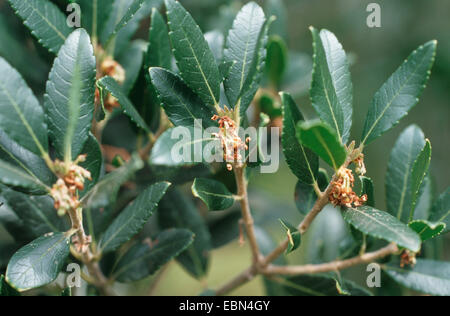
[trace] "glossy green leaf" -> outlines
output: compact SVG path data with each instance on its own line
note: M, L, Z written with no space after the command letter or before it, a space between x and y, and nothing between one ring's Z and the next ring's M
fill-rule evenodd
M239 100L246 91L243 90L246 86L247 81L251 72L252 66L256 61L258 57L258 44L259 36L266 20L263 10L254 2L250 2L241 9L234 21L233 26L228 35L224 53L224 61L234 63L230 71L224 82L225 92L229 102L229 106L234 108L237 104Z
M441 222L435 223L423 220L414 220L408 224L409 227L417 233L418 233L422 240L423 241L434 238L442 233L446 227L446 224Z
M165 0L170 31L169 35L172 45L174 54L181 76L189 87L194 91L207 106L213 106L218 104L220 93L220 74L213 55L205 39L201 30L192 17L177 0Z
M326 275L302 275L300 276L292 277L283 279L279 279L280 284L282 284L289 295L298 296L371 296L371 293L350 281L344 280L341 285L334 277Z
M165 111L172 123L176 126L194 126L194 120L201 119L202 123L205 128L214 125L211 119L215 112L202 101L186 84L179 76L165 69L154 67L156 68L150 68L150 76L153 84L157 91L160 100Z
M62 269L69 254L70 237L63 233L53 233L39 238L19 250L10 260L6 273L6 280L11 286L20 292L46 285L54 281Z
M109 37L107 41L108 42L124 27L127 25L137 12L141 9L144 4L146 0L133 0L131 4L128 7L126 11L119 22L116 24L112 33Z
M416 194L412 186L414 179L412 175L412 171L415 163L425 145L425 141L423 133L418 126L412 125L401 134L395 144L390 156L386 177L386 189L387 209L390 214L396 217L406 224L412 217L414 208L413 205L413 198Z
M91 180L86 179L84 191L80 192L80 196L84 196L97 182L100 176L102 170L103 160L102 152L99 144L96 138L91 133L88 139L85 144L81 152L81 153L86 155L86 161L79 164L84 168L88 170L91 174Z
M318 121L313 121L311 122L299 122L297 126L297 137L302 145L309 148L321 158L335 170L337 170L344 163L347 156L347 152L343 144L342 145L334 131L327 125Z
M0 160L0 182L13 188L30 190L40 192L46 192L48 188L38 179L31 175L5 162Z
M365 176L361 176L359 177L361 184L361 195L366 194L367 196L367 201L365 204L368 206L374 207L375 206L374 193L374 187L373 180L370 178Z
M116 201L118 191L123 184L127 181L139 170L144 166L143 162L138 156L133 156L131 160L121 167L103 177L83 198L82 202L85 208L96 209L107 207Z
M362 136L362 144L368 144L396 125L408 112L411 108L417 104L421 95L430 76L430 72L434 61L437 43L436 41L430 41L414 51L386 82L375 95L367 115Z
M396 261L383 266L384 271L397 282L404 286L413 290L433 295L442 296L450 296L450 263L445 262L421 259L417 259L416 265L412 268L400 268L399 263Z
M289 167L296 177L306 184L311 184L316 181L319 164L318 156L309 149L304 147L299 141L296 136L296 125L304 120L303 116L292 97L286 93L281 93L282 106L283 112L283 126L281 140L285 157Z
M414 215L414 219L427 219L429 218L435 194L431 179L430 172L424 179L421 186L415 209Z
M149 42L145 62L145 67L147 72L149 67L159 67L167 69L171 69L172 65L172 55L169 37L169 32L166 23L164 19L157 9L153 8L151 19L151 24L149 34Z
M203 134L203 130L199 128L195 128L191 127L187 128L183 127L178 127L167 130L160 136L153 147L149 162L153 165L174 167L187 166L206 162L206 163L214 161L216 151L214 148L218 149L219 154L222 153L222 148L218 139L208 134Z
M99 34L101 34L112 10L113 5L114 1L94 0L70 0L70 1L79 5L82 13L81 19L82 25L93 37L98 37Z
M280 219L281 220L279 220L281 224L286 231L286 233L288 240L288 246L286 250L286 254L288 254L292 252L297 249L300 246L301 242L301 234L299 230L290 224L285 222Z
M113 273L114 277L120 282L132 282L140 280L155 273L160 268L165 264L177 256L193 243L194 237L193 233L185 229L169 229L161 233L153 240L147 240L141 243L134 245L119 261Z
M100 89L104 89L117 99L125 115L126 115L139 127L148 132L150 131L147 125L134 106L125 94L120 85L111 77L106 76L108 77L104 77L97 81L97 85Z
M65 161L69 162L77 158L72 156L72 143L74 140L74 136L78 122L79 118L81 97L81 92L82 86L80 69L78 63L74 69L73 75L71 83L71 87L69 91L68 110L67 125L64 138L64 155Z
M161 182L152 185L144 191L130 204L126 207L107 229L100 241L99 247L104 253L116 250L123 244L128 241L140 231L153 213L159 202L166 192L171 183L165 182Z
M429 220L431 221L442 222L446 224L446 227L445 232L449 232L450 230L450 188L446 188L448 189L442 193L435 202L432 207Z
M424 147L418 156L413 166L411 175L412 205L411 214L409 220L412 220L414 217L414 212L416 207L416 203L419 196L421 186L428 171L430 165L431 157L431 145L428 139L426 139L426 143Z
M229 208L235 203L235 199L232 193L228 190L224 184L218 181L210 179L202 178L196 178L192 186L192 192L195 197L199 198L207 205L209 210L224 210Z
M177 257L177 261L192 275L197 278L201 278L205 276L207 272L209 264L209 252L211 249L211 237L205 222L193 203L179 191L171 188L161 202L158 211L158 217L161 228L183 228L192 231L195 235L193 244Z
M267 45L266 70L271 81L276 87L279 87L286 69L288 61L288 54L287 47L285 43L281 37L277 36L271 36Z
M338 139L345 143L348 141L352 123L353 101L353 90L349 68L349 64L344 50L334 34L327 30L318 30L311 28L313 38L314 54L314 61L311 90L310 92L313 107L320 118L330 126L336 132Z
M0 124L1 128L10 138L18 143L23 147L29 150L34 154L42 156L48 149L48 142L47 129L44 112L38 101L31 90L27 85L18 72L7 63L4 59L0 57L0 73L2 73L0 80Z
M77 122L71 147L72 149L72 157L76 158L80 153L89 136L93 117L95 87L96 65L93 48L90 41L90 37L84 29L77 29L67 39L55 60L47 82L44 105L49 133L49 137L58 155L61 159L64 155L64 146L66 131L69 124L70 110L70 101L69 97L74 83L74 77L75 69L79 69L82 88Z
M20 296L20 293L18 292L7 283L5 279L4 275L0 275L0 297L7 297L16 296Z
M24 24L30 29L33 35L37 38L40 43L50 51L56 54L59 50L72 30L67 24L67 17L61 12L57 6L50 1L46 0L9 0L9 2L17 14L24 20Z
M391 242L395 242L398 246L406 248L414 252L418 252L421 247L421 240L418 234L387 212L383 212L369 206L364 206L357 208L347 208L343 210L344 219L355 228L368 235Z

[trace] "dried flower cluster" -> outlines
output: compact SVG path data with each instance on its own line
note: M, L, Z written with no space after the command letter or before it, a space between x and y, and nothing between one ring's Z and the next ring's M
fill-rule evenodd
M363 176L366 174L366 168L364 162L364 154L362 153L360 153L357 158L353 161L356 165L355 172L360 175Z
M227 168L230 172L233 168L231 162L235 163L239 163L243 161L243 158L240 152L242 150L248 150L248 147L246 143L250 143L250 138L247 138L245 142L239 137L238 133L238 129L236 128L236 124L230 117L226 116L219 117L218 115L214 115L212 118L213 121L218 121L220 130L219 133L213 133L212 135L220 140L224 153L223 157L227 164Z
M57 181L53 186L50 193L54 200L54 206L57 211L59 216L63 216L69 211L78 209L80 205L77 192L84 189L84 184L86 179L91 180L91 173L77 164L86 161L86 155L81 155L73 162L71 162L69 166L64 162L57 160L54 163L54 170L58 177Z
M337 206L337 205L349 207L357 207L363 205L367 200L367 195L365 194L360 197L353 191L354 181L354 177L351 170L343 167L341 167L336 174L337 179L331 182L332 189L329 195L329 200L333 205Z
M400 257L400 267L403 268L407 266L409 266L414 267L416 263L416 254L408 250L404 250Z

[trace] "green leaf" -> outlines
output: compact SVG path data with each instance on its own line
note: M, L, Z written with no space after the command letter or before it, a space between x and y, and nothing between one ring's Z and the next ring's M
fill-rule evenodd
M96 63L92 46L90 42L90 38L86 31L82 29L78 29L71 34L67 39L54 62L46 87L46 92L44 105L49 133L49 137L59 157L63 157L65 148L64 146L66 131L69 124L70 110L70 95L74 81L74 74L77 67L81 76L81 82L82 88L77 122L72 143L72 157L76 158L80 153L89 136L93 117L95 88Z
M161 233L153 240L147 240L141 243L134 245L119 261L113 273L114 277L120 282L132 282L140 280L155 273L158 269L171 260L179 255L183 251L193 243L194 236L190 231L183 229L169 229Z
M412 268L400 268L399 263L396 261L383 266L384 271L397 282L404 286L413 290L433 295L442 296L450 296L450 263L423 259L417 259L416 265Z
M214 124L211 119L215 112L202 101L186 84L179 76L167 70L160 68L152 67L150 70L150 76L153 84L157 91L160 100L167 115L172 123L176 126L194 126L194 120L201 119L204 127L214 126Z
M150 165L176 167L185 166L189 166L201 163L208 163L213 161L215 156L215 152L214 148L222 148L218 139L207 133L203 133L203 130L197 127L178 127L169 129L161 135L153 146L150 158ZM206 148L212 148L211 152Z
M437 41L430 41L414 51L386 82L375 95L367 115L362 136L362 144L368 144L396 125L408 112L411 108L417 104L421 95L430 76L431 70L435 57Z
M275 16L276 19L270 29L270 35L274 35L279 36L286 41L288 40L288 10L286 7L285 1L281 0L269 0L265 2L266 4L265 11L267 16Z
M339 168L346 160L347 152L344 146L339 140L338 137L332 129L322 122L316 121L309 122L299 122L297 126L297 137L304 146L309 148L331 166L334 170L338 170Z
M207 205L209 210L224 210L229 208L235 203L235 199L232 193L228 190L224 184L218 181L210 179L202 178L196 178L192 186L192 192L195 197L199 198Z
M289 295L296 296L350 296L371 296L370 292L358 286L351 281L343 280L342 285L333 277L326 275L303 275L282 279L283 278L278 279L279 283L282 284Z
M16 296L20 296L20 293L18 292L9 285L5 280L5 279L4 275L0 275L0 297L7 297Z
M192 275L197 278L201 278L206 275L209 263L209 252L211 249L211 238L205 221L199 213L190 199L185 196L179 191L171 188L161 202L158 211L158 217L161 228L184 228L190 230L195 234L194 243L186 250L177 257L177 261Z
M317 195L314 189L313 185L304 183L300 181L298 181L295 188L295 201L298 211L303 215L307 215L310 211L314 205L317 199ZM318 175L318 185L321 190L325 190L329 182L327 175L325 170L320 169Z
M334 34L327 30L321 30L320 33L315 29L310 27L313 37L314 55L314 62L311 89L310 93L313 107L320 118L330 126L337 133L338 139L347 144L352 123L353 99L353 90L349 68L349 64L344 50Z
M0 57L0 72L2 75L0 79L0 125L2 130L12 139L28 150L37 155L43 156L47 152L48 146L47 127L45 123L45 117L44 112L35 96L17 71L8 64L4 59Z
M445 192L443 192L435 202L432 207L429 220L431 221L438 222L443 222L446 224L446 228L444 232L446 233L450 231L450 188L447 188Z
M279 220L280 222L283 227L286 231L287 237L289 242L286 250L286 254L288 254L292 252L298 248L300 246L301 242L301 234L299 230L290 224L285 222L280 219Z
M361 195L366 194L367 196L367 200L366 205L369 206L373 207L375 206L374 193L374 186L373 181L371 178L364 176L359 176L359 177L361 184Z
M48 196L30 196L26 194L18 192L3 186L0 186L0 194L5 200L7 205L17 216L20 219L21 223L27 230L31 234L32 238L36 238L47 233L62 231L68 228L63 220L58 216L53 204L54 204L53 199Z
M423 241L434 238L434 237L438 236L443 232L446 227L446 224L441 222L435 223L423 220L415 220L411 222L408 225L411 229L418 233L422 240Z
M139 170L144 166L143 162L138 156L133 156L131 160L121 167L103 177L82 199L83 207L91 209L98 209L107 207L116 201L118 192L121 186L128 180Z
M79 117L80 109L82 83L81 80L81 75L79 65L77 64L74 69L71 85L71 87L69 91L68 110L67 127L65 132L64 143L64 157L66 162L71 162L73 158L77 158L72 156L72 143L74 140L74 136Z
M96 138L91 133L88 139L85 144L81 152L83 154L87 154L86 161L79 165L88 170L91 174L92 181L86 179L85 186L84 190L80 194L80 196L84 196L97 182L100 176L102 170L103 160L102 152L99 144Z
M99 34L101 34L112 10L114 1L94 0L71 0L72 3L76 3L80 6L82 14L82 20L81 18L82 26L94 37L98 37Z
M49 188L46 187L40 180L9 164L5 162L0 160L0 182L13 188L18 189L23 189L40 192L47 192Z
M100 90L105 90L111 94L111 95L117 99L125 115L127 115L137 126L141 128L147 132L151 132L150 131L147 125L123 91L121 86L111 77L106 76L108 77L104 77L97 81L97 85Z
M51 186L55 181L55 177L48 167L45 161L39 156L24 148L9 138L4 132L0 130L0 160L1 160L15 167L34 178L38 179L47 186ZM39 195L47 193L47 191L37 190L39 191L31 190L26 190L27 193Z
M386 190L387 208L388 212L402 221L407 224L412 218L413 210L413 198L416 194L413 184L414 179L412 175L412 171L415 163L425 145L425 141L423 133L417 125L411 125L401 134L395 144L390 156L386 177Z
M414 212L416 207L416 203L419 196L421 186L430 166L431 156L431 145L428 139L426 139L424 148L422 149L413 165L411 177L412 203L411 214L409 220L412 220L414 217Z
M428 219L430 215L434 197L434 190L431 178L430 173L428 173L423 182L419 191L420 196L418 198L414 214L414 219Z
M52 233L39 238L20 249L10 260L6 273L6 280L12 287L21 292L46 285L54 281L62 269L69 254L70 237L63 233Z
M288 61L288 52L287 47L285 43L281 37L274 35L269 38L267 46L266 69L268 76L272 83L275 87L279 87L282 81L283 76L286 70Z
M107 41L107 43L111 41L114 36L116 36L119 31L123 28L132 20L135 15L142 7L146 1L147 0L133 0L133 2L128 6L127 10L121 19L116 25L112 33L109 37Z
M421 240L418 234L397 219L386 212L383 212L369 206L363 206L358 208L347 208L343 210L344 218L351 225L362 232L373 237L396 243L398 246L406 248L414 252L418 252L421 247Z
M296 127L299 122L304 121L304 118L292 97L286 93L281 93L282 106L283 112L283 126L281 139L283 150L288 166L298 179L307 184L311 184L316 181L319 164L318 156L309 149L304 147L299 141L296 136Z
M259 36L266 20L263 10L254 2L250 2L243 7L237 15L232 28L229 32L226 43L224 54L224 62L235 62L224 82L225 92L228 99L229 105L233 108L237 105L239 100L245 92L244 89L251 73L252 65L258 60L258 46Z
M201 30L192 17L183 7L180 3L174 0L165 0L170 31L169 35L172 45L174 54L181 76L189 87L202 99L207 106L217 105L220 97L220 74L213 55L205 39Z
M10 4L18 15L24 20L24 24L30 29L33 35L37 38L40 43L50 51L56 54L72 30L67 24L67 18L58 8L55 4L47 0L9 0Z
M153 213L159 202L166 192L171 183L166 182L162 182L152 185L144 191L130 204L126 207L107 229L100 241L99 247L103 253L105 253L116 250L123 244L128 241L140 231Z
M159 67L167 69L171 69L172 65L172 56L170 42L168 32L169 32L166 23L164 19L157 9L153 8L151 18L151 22L149 34L149 42L146 56L145 61L145 70L147 71L149 67Z

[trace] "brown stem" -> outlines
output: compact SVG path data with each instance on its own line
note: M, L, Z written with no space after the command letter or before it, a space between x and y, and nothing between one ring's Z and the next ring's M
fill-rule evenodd
M252 252L253 264L256 268L261 260L261 255L259 251L259 246L258 246L254 229L254 222L253 218L251 214L249 202L248 198L247 185L247 181L245 175L245 167L241 166L235 166L234 170L238 191L238 196L242 197L240 201L242 216L244 223Z
M383 248L374 252L364 254L350 259L344 260L340 260L322 264L309 265L293 266L279 266L271 265L266 268L263 274L268 275L291 275L289 276L297 275L321 273L343 270L351 267L357 265L370 263L398 252L398 248L396 244L391 244Z
M222 287L216 291L216 295L219 296L224 295L244 284L252 280L257 274L257 270L252 266L251 266Z

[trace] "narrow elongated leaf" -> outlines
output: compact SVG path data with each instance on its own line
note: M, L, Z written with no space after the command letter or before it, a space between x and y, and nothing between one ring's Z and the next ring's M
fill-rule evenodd
M116 35L121 29L127 25L137 12L141 9L144 4L146 0L133 0L133 1L121 19L116 25L113 32L112 33L107 41L108 43L112 38L112 37Z
M46 163L42 158L19 145L19 144L10 139L4 132L0 130L0 160L10 164L33 177L38 179L47 186L51 186L55 181L55 177L48 167ZM26 191L31 194L42 194L47 192L30 190L32 191Z
M398 246L406 248L414 252L419 252L421 245L421 240L418 234L397 219L386 212L383 212L369 206L364 206L357 208L346 208L343 212L346 221L360 231L368 235L396 243Z
M155 273L161 267L172 259L176 257L183 251L192 244L194 237L193 233L184 229L169 229L161 233L153 240L147 240L132 247L120 260L117 265L113 274L119 282L131 282L140 280Z
M98 37L98 35L102 33L104 27L112 10L113 5L114 1L94 0L71 0L72 3L76 3L80 6L82 14L82 20L81 18L82 26L94 37Z
M156 8L153 8L151 18L151 24L149 34L149 42L146 56L145 61L145 67L147 71L149 67L159 67L167 69L171 69L172 65L172 56L169 37L168 33L169 33L166 23L162 16Z
M174 0L166 0L167 15L169 23L170 32L169 36L172 44L174 54L181 76L190 88L209 106L217 105L220 97L220 74L213 55L205 39L201 30L192 17L183 7L180 3Z
M194 120L202 120L202 123L205 128L214 125L211 119L215 112L209 107L194 93L189 88L181 78L172 72L159 68L150 68L150 77L165 111L172 123L176 126L194 126Z
M124 243L128 241L140 231L153 213L154 210L170 185L168 182L163 182L152 185L148 188L137 197L114 221L108 228L104 234L99 244L100 250L105 253L116 250L119 247Z
M445 232L449 232L450 230L450 188L447 188L447 190L441 194L432 207L429 220L432 221L442 222L446 224L446 227Z
M397 261L388 264L382 267L386 273L397 282L406 287L417 291L433 295L444 296L450 295L450 263L423 259L417 259L416 265L412 268L406 268L402 269Z
M40 43L50 51L56 54L72 30L67 24L67 17L61 12L57 6L50 1L46 0L9 0L10 4L19 16L24 20L24 24L30 29L33 35L37 38Z
M266 68L267 73L272 83L277 87L279 87L282 81L283 76L287 67L288 58L288 54L287 47L285 43L281 37L277 36L271 36L268 43L267 47Z
M208 228L204 220L198 212L193 203L178 190L172 188L162 200L159 207L158 217L161 227L166 228L184 228L192 231L195 235L194 243L187 249L177 257L177 261L191 274L198 279L204 276L208 270L209 258L209 252L211 248L211 237L209 233Z
M188 166L201 163L209 163L214 161L216 156L215 153L219 152L219 158L222 151L220 141L209 134L203 134L203 130L199 128L194 128L176 127L178 128L169 129L160 136L153 147L150 159L152 165L173 167ZM208 147L212 150L207 150Z
M446 228L446 224L441 222L435 223L423 220L414 220L407 225L416 232L418 233L422 240L423 241L433 238L441 234L444 229Z
M375 95L367 115L362 136L362 144L368 144L393 127L406 115L411 108L417 104L428 80L430 75L430 71L434 61L437 43L436 41L430 41L413 52L406 60L383 85Z
M327 163L336 170L344 163L347 155L346 149L339 140L337 136L332 129L323 123L317 121L313 122L300 122L297 126L297 137L302 144L304 146L309 148Z
M6 281L4 275L1 275L0 278L0 297L21 296L20 295L20 293L18 292L9 285Z
M226 43L226 47L224 53L224 61L234 63L229 73L224 82L225 92L231 107L235 107L241 96L245 93L244 89L252 67L252 64L256 62L258 51L258 39L266 19L263 11L256 3L250 2L241 9L233 23L233 26L228 35Z
M265 2L265 11L268 16L275 16L276 18L270 30L270 35L274 35L279 36L286 41L288 40L288 10L286 4L284 0L269 0Z
M47 188L40 180L9 164L5 162L0 160L0 182L11 187L18 189L22 189L31 190L35 192L47 192Z
M44 112L38 101L31 90L27 85L18 72L7 63L4 59L0 57L0 72L2 75L0 79L0 124L1 128L10 138L18 143L23 147L29 150L33 153L41 156L47 151L48 147L47 127L45 123L45 119Z
M210 179L200 178L196 178L192 186L192 192L195 197L199 198L207 205L209 210L224 210L231 207L235 201L233 194L228 190L224 184L218 181Z
M6 280L11 286L20 292L46 285L54 281L64 265L69 253L70 236L65 235L64 233L53 233L39 238L22 248L10 259L6 273Z
M338 137L344 144L348 141L350 130L352 123L352 84L349 69L349 64L345 53L341 45L333 33L327 30L322 30L319 34L318 30L311 28L313 39L314 53L313 76L312 74L311 96L312 104L320 118L336 131Z
M424 147L418 156L413 166L411 175L412 205L411 212L409 220L412 220L414 217L414 212L416 207L416 203L419 195L419 191L426 175L428 171L431 159L431 145L428 139L427 139Z
M72 85L69 91L68 112L68 122L67 127L65 132L64 145L64 155L65 161L72 161L72 156L71 149L74 136L79 117L80 110L81 94L82 85L81 78L80 69L77 64L74 69L72 80Z
M415 162L425 145L425 141L423 133L418 126L412 125L406 129L399 137L391 153L386 176L386 190L387 208L388 212L402 221L407 224L411 218L413 207L413 187L412 170Z
M134 106L125 94L122 89L116 81L112 77L104 77L97 81L97 84L100 89L104 89L117 99L124 113L139 127L143 129L148 132L150 131L148 127Z
M429 219L431 210L433 204L434 196L434 190L431 178L429 173L424 179L422 183L421 187L419 191L419 195L414 213L414 219Z
M90 37L84 29L78 29L71 34L67 39L54 62L46 87L46 92L44 104L49 132L49 136L58 156L61 158L64 154L64 144L66 131L69 124L70 102L69 97L74 81L74 77L75 69L79 69L82 88L77 122L71 146L72 150L72 157L77 157L80 153L89 136L93 117L94 105L96 63L92 46L90 42Z
M300 246L301 242L301 234L299 230L292 225L288 223L286 223L280 219L281 220L279 220L281 224L286 231L286 233L288 240L288 246L286 250L286 254L288 254L292 252L298 248Z
M287 163L289 167L296 177L306 184L311 184L316 181L319 164L318 156L309 149L304 147L299 141L296 136L296 127L299 122L304 121L303 115L301 113L292 97L286 93L281 93L282 106L283 112L283 126L281 139L284 153Z

